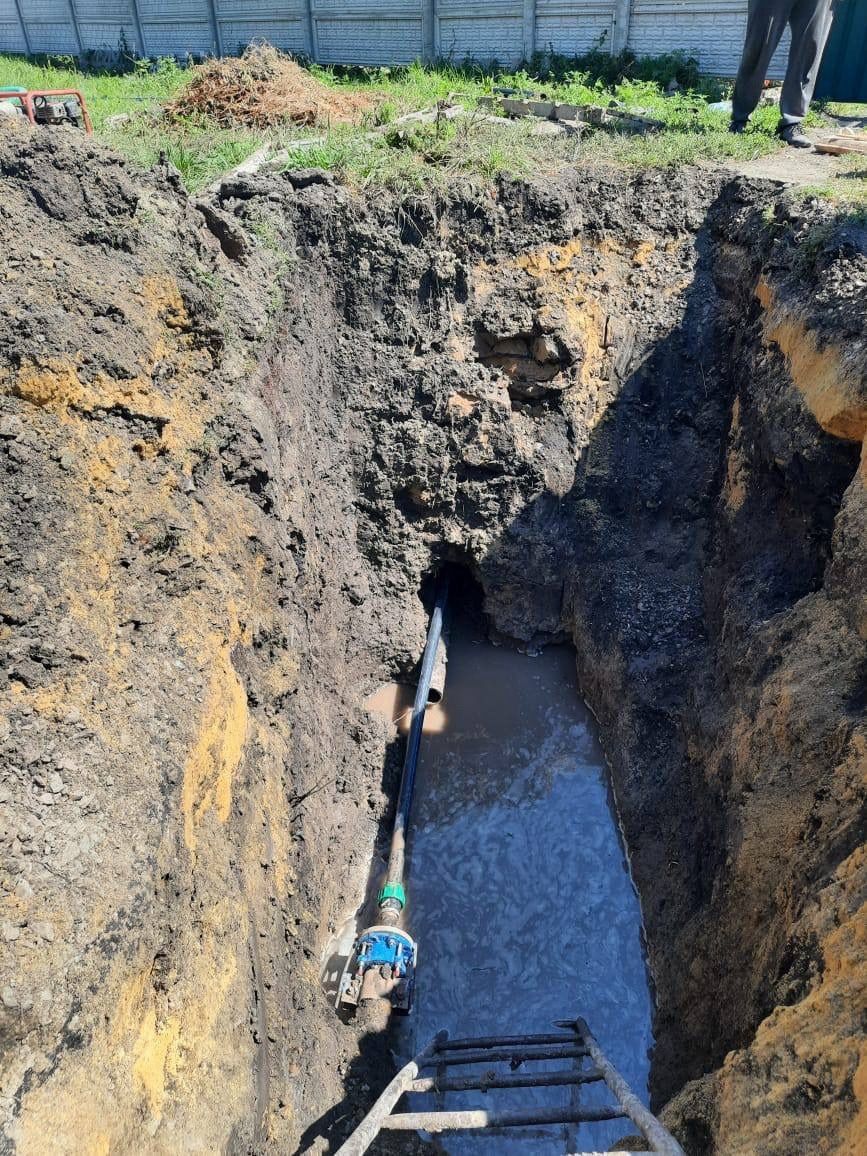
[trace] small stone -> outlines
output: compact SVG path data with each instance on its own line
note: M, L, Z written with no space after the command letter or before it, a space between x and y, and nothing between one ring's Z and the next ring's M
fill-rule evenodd
M26 900L31 898L33 895L33 889L30 883L25 878L20 878L17 882L15 888L15 893L18 898Z
M555 362L559 361L559 352L557 342L552 336L546 334L536 338L533 343L532 352L534 357L538 362L543 363Z
M13 1009L18 1008L18 997L14 989L10 986L4 986L0 992L0 1000L6 1008Z
M50 791L55 794L61 793L64 787L64 783L61 775L55 771L50 774L48 782Z
M54 942L55 936L55 930L51 921L36 921L30 925L32 930L39 938L49 942Z
M20 928L8 920L4 920L0 925L0 934L5 942L15 942L20 936Z

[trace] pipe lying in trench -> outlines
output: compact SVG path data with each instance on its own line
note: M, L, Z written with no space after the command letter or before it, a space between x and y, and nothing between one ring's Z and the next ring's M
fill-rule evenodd
M339 985L337 1000L338 1008L386 1000L397 1013L408 1014L412 1004L417 956L417 944L400 925L406 904L405 881L405 847L426 709L429 703L441 701L445 679L445 651L442 638L444 613L448 594L448 578L441 577L438 584L413 705L390 849L386 880L378 895L379 922L364 931L357 937Z

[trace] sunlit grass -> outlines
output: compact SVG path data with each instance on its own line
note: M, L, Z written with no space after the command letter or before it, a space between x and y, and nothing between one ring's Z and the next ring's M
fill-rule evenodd
M636 61L595 52L581 61L539 60L529 69L510 70L448 64L367 69L309 67L315 79L332 87L377 93L376 107L359 126L322 129L287 126L271 130L223 128L194 117L170 120L162 114L165 103L179 96L193 73L172 59L136 62L124 73L81 71L68 58L39 65L20 57L0 57L0 84L40 87L77 87L85 94L97 136L142 167L152 166L162 153L178 168L188 189L195 191L237 165L264 143L289 150L285 165L330 168L358 185L385 184L404 188L442 187L463 174L490 178L502 173L526 174L566 162L603 160L621 164L656 167L759 157L782 148L774 133L779 111L772 105L758 109L744 135L729 134L727 112L710 106L730 95L730 83L698 76L694 63L676 55ZM660 126L639 132L626 131L615 121L570 137L534 136L535 121L490 121L491 112L478 102L503 87L560 101L642 115ZM453 122L410 126L397 123L405 114L432 107L446 98L463 105L468 115ZM846 196L857 200L866 184L859 174L846 180ZM810 123L821 123L821 117L811 112ZM313 138L316 142L303 147L298 141ZM672 77L680 87L668 92Z

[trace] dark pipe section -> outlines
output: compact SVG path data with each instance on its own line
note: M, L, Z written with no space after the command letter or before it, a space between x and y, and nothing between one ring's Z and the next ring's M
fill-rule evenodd
M380 894L380 912L384 922L398 923L403 905L403 896L405 844L416 774L425 714L428 703L431 683L442 633L444 615L449 586L448 574L444 574L439 578L412 712L391 845L386 883Z

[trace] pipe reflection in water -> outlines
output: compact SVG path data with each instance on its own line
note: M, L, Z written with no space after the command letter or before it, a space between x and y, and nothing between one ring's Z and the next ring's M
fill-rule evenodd
M407 927L420 946L414 1011L394 1027L400 1058L414 1053L443 1026L457 1036L546 1031L552 1020L583 1014L611 1059L639 1095L646 1096L651 1026L651 1000L642 948L640 907L629 876L610 800L606 769L591 717L577 694L572 648L554 646L535 659L487 643L459 620L450 631L447 691L442 704L429 709L410 828ZM627 1120L566 1130L562 1127L489 1137L466 1134L442 1138L447 1152L485 1156L510 1152L561 1153L579 1146L600 1151L632 1130ZM574 1088L448 1094L449 1108L574 1103ZM580 1089L582 1105L610 1103L605 1087L589 1085Z

